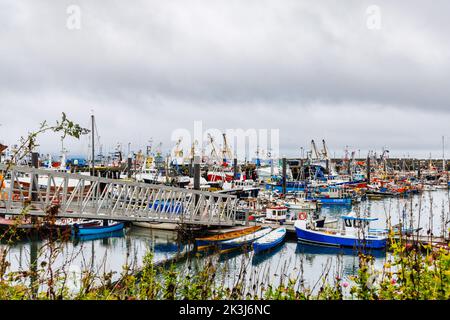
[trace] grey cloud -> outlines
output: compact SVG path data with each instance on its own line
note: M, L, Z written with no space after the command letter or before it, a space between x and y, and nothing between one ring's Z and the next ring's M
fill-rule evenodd
M0 5L0 107L7 116L1 121L0 138L10 142L44 119L55 119L63 110L79 121L87 123L91 108L95 109L105 144L111 145L119 140L142 144L151 136L161 140L169 147L170 132L179 127L191 127L193 121L199 119L212 126L227 128L246 127L281 128L281 147L288 153L295 153L312 138L326 138L337 151L348 145L367 150L388 144L402 153L407 149L423 154L427 150L439 150L439 136L448 134L446 124L450 118L450 96L447 90L450 79L449 21L446 16L450 8L448 1L436 1L429 5L421 1L349 1L344 4L337 1L217 1L135 1L131 4L120 1L21 1L3 1ZM82 10L82 30L71 31L66 28L66 9L69 4L79 4ZM366 27L366 8L373 4L379 5L382 15L382 29L377 32ZM50 136L42 140L42 148L57 150L58 145ZM83 150L79 143L74 143L73 150Z

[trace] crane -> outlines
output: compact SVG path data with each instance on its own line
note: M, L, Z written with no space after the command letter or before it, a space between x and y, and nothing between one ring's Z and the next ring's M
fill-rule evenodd
M320 156L316 147L314 140L311 141L312 151L314 151L314 153L316 157L317 160L318 158L319 160Z
M229 147L227 142L226 135L227 134L223 133L223 141L224 141L222 153L223 155L223 162L226 163L227 161L227 159L232 159L232 153Z
M208 139L211 146L211 157L217 161L218 159L220 162L220 156L217 151L214 141L214 139L210 133L208 133Z

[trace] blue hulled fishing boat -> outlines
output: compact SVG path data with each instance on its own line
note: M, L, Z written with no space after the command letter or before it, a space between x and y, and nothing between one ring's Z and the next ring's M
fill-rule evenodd
M341 247L351 247L362 248L381 249L386 247L387 238L385 233L374 232L368 229L371 222L379 219L375 218L361 218L350 214L351 215L342 216L343 228L321 228L317 227L314 221L298 220L294 224L298 240L302 242L323 245Z

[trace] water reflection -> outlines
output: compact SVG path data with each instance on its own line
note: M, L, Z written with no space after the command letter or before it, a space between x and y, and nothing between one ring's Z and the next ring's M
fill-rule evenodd
M139 266L147 253L152 250L154 262L160 262L171 258L183 250L190 249L185 246L179 246L176 241L176 236L173 232L161 231L133 227L125 231L118 231L110 234L76 237L69 241L62 242L56 241L53 245L61 251L54 263L55 269L64 265L77 266L82 269L101 270L106 272L113 271L117 276L122 269L123 265ZM48 240L27 238L16 242L9 246L8 260L11 264L9 271L29 270L32 265L39 265L50 258L48 247ZM8 244L0 244L3 248Z
M281 253L284 249L285 245L285 243L282 244L268 251L260 253L261 254L254 254L252 258L252 264L253 266L257 266L281 254Z
M269 251L254 255L252 251L247 253L236 251L220 256L216 265L223 268L222 276L230 280L237 276L242 268L246 268L248 275L258 271L261 278L264 273L266 281L276 284L282 274L297 277L301 271L307 283L314 284L322 275L325 268L341 272L345 275L352 275L357 271L358 265L357 252L352 249L344 249L311 245L289 241ZM150 250L154 250L154 261L159 262L173 257L182 250L188 250L192 247L177 244L177 233L136 227L132 227L124 231L112 234L107 237L99 237L91 236L59 243L62 254L57 258L55 265L60 266L67 262L80 267L91 266L96 270L115 271L116 275L121 272L123 264L133 264L140 265L145 254ZM373 228L384 228L388 218L393 225L406 219L415 225L420 224L424 232L430 227L437 236L442 230L442 214L448 214L449 206L449 194L446 189L412 196L408 198L394 198L366 201L351 207L345 206L322 206L321 213L326 216L335 219L354 210L380 219L374 223ZM48 253L43 248L49 243L45 240L24 239L12 243L7 259L12 264L9 271L28 270L33 260L39 266L42 261L48 259ZM385 259L384 251L374 250L370 253L375 256L375 266L381 267ZM200 261L193 259L191 265L198 266ZM1 242L0 247L5 247L7 243ZM185 263L180 263L181 270ZM201 262L207 258L201 257Z
M343 255L356 256L360 253L357 249L351 248L345 248L325 246L311 245L298 242L296 250L296 254L302 254L325 255ZM367 249L361 252L368 255L374 256L376 258L385 258L386 250L373 250Z

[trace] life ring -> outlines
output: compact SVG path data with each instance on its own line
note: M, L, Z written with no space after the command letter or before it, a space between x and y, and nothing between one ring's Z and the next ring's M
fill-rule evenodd
M306 212L300 212L298 217L300 221L301 220L305 220L307 219L307 215Z

